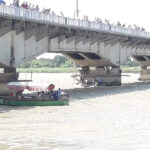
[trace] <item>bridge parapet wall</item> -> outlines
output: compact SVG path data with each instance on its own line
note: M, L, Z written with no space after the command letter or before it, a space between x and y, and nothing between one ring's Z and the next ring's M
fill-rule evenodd
M11 6L0 5L0 16L5 17L7 17L20 20L24 20L33 22L37 22L43 24L50 24L59 25L67 27L72 27L84 29L95 31L101 31L110 33L121 34L128 36L139 37L150 39L150 33L148 32L143 31L139 31L132 29L125 28L111 25L100 23L88 21L78 19L74 19L60 16L44 13L35 11L36 10L29 10L22 8L11 7Z

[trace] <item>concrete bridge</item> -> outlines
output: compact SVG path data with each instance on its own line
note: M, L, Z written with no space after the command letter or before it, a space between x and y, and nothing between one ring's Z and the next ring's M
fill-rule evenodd
M150 33L147 32L134 30L106 24L82 20L63 17L55 15L38 12L31 10L0 5L0 68L4 68L4 73L0 75L1 87L7 83L11 81L15 81L18 79L18 75L16 72L16 67L21 64L28 60L30 60L44 53L61 53L65 55L74 61L82 67L80 80L82 83L97 81L101 78L103 82L109 85L121 85L121 74L120 65L125 63L129 57L133 57L141 66L140 78L145 80L150 79L150 72L147 68L147 66L150 66ZM95 69L90 69L90 67L95 67Z

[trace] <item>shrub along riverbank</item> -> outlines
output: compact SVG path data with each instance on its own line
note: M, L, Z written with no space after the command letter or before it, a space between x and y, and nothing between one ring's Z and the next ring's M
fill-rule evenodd
M121 68L123 73L139 73L140 71L140 67L138 66L136 67L123 67Z
M17 72L22 73L71 73L75 72L75 69L72 67L68 67L70 68L19 68L18 67ZM123 67L121 68L123 73L139 73L140 71L140 67Z
M18 67L17 72L22 73L71 73L75 71L75 69L73 68L19 68Z

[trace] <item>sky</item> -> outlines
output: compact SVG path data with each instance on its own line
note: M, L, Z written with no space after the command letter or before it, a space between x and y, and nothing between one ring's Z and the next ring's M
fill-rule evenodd
M150 0L78 0L79 2L79 7L80 13L79 13L81 20L85 14L89 17L89 20L94 20L94 18L100 18L103 20L107 19L110 20L110 23L115 23L119 21L123 24L129 25L129 24L133 25L135 24L142 27L146 28L147 31L150 31L150 11ZM45 8L49 8L57 14L60 15L61 10L65 16L73 18L74 17L74 13L76 9L76 0L25 0L26 1L35 5L38 4L41 9L45 7ZM6 3L9 4L14 0L6 0ZM20 0L21 4L24 0Z

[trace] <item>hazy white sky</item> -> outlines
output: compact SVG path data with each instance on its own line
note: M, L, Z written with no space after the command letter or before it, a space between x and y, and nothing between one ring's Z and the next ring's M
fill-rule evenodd
M121 23L124 23L134 25L134 24L145 27L149 32L150 30L150 22L149 18L150 4L150 0L78 0L79 2L80 16L82 19L83 15L88 15L91 21L92 20L96 17L99 17L103 19L107 19L113 22L121 21ZM29 3L38 4L42 10L43 7L50 8L56 12L59 15L61 10L65 15L66 16L72 17L74 16L74 12L76 8L76 0L28 0ZM8 4L14 0L6 0L7 4ZM20 0L21 3L25 0Z

